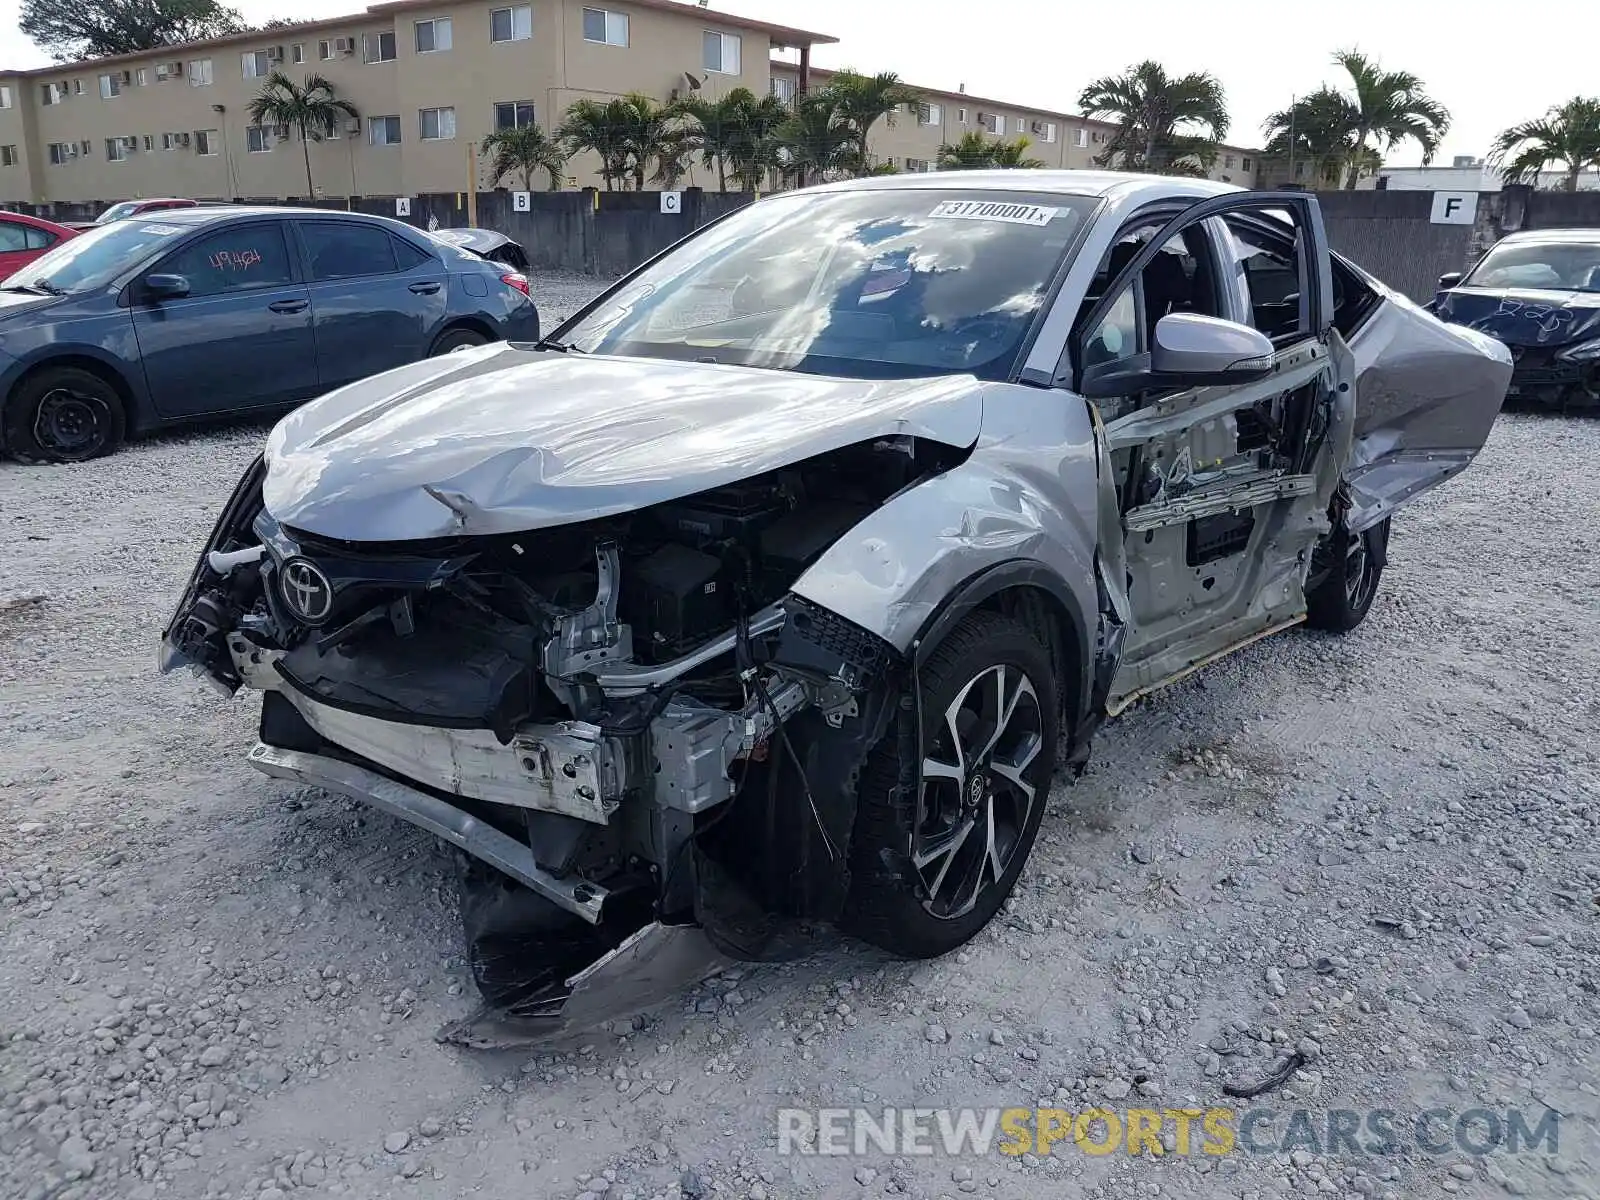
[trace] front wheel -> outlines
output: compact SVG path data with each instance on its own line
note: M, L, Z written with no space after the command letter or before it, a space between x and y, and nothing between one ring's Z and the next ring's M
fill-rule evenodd
M917 676L922 719L921 762L903 772L899 740L893 731L875 749L862 776L851 856L852 885L842 925L847 931L902 957L927 958L947 953L969 940L993 917L1012 890L1037 836L1056 756L1059 721L1057 684L1050 654L1028 627L1009 617L983 610L968 617L936 648ZM917 778L913 796L902 799L901 778Z
M79 367L62 366L44 368L24 380L15 390L4 410L4 445L21 461L59 463L80 462L108 453L123 441L126 419L121 399L113 385L99 375Z
M1311 628L1338 633L1350 632L1365 619L1375 598L1385 565L1391 520L1386 519L1356 536L1338 528L1318 548L1313 568L1325 570L1319 583L1307 592L1307 623Z

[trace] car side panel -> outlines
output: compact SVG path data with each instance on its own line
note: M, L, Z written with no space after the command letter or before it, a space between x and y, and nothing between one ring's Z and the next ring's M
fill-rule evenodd
M0 373L0 398L8 395L19 380L37 367L65 359L87 359L98 363L121 380L132 403L128 415L131 428L143 428L159 420L150 404L130 311L117 306L114 292L72 298L27 320L5 326L6 359Z
M982 434L967 461L892 498L836 542L793 586L793 592L848 619L906 652L951 595L975 575L1005 563L1027 561L1049 572L1071 596L1078 614L1092 635L1098 609L1094 566L1098 532L1098 484L1094 433L1087 405L1071 392L994 383L983 390Z

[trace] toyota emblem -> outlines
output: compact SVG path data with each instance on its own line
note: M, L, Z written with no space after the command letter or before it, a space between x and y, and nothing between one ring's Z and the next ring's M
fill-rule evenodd
M304 558L294 558L287 561L282 569L281 592L290 610L303 621L314 624L326 618L332 608L333 588L327 577L315 564Z

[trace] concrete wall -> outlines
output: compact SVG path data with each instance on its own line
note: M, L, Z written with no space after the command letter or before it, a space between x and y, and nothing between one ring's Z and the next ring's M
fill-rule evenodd
M1318 192L1332 247L1419 303L1433 298L1440 274L1469 268L1503 235L1520 230L1572 227L1600 228L1600 192L1565 193L1512 187L1500 191L1479 193L1476 221L1472 226L1430 223L1433 192L1400 190Z

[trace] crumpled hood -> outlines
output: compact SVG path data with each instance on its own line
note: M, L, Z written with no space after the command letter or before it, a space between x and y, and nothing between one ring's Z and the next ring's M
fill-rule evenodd
M982 385L969 376L883 381L844 379L723 365L522 350L498 344L411 364L338 390L297 409L274 428L267 445L266 509L283 525L322 536L353 541L388 541L523 531L630 511L740 480L840 447L890 434L909 434L964 448L976 442L981 425Z
M1509 345L1558 347L1600 336L1600 294L1557 290L1515 289L1480 289L1468 287L1438 293L1431 307L1442 320L1480 330Z

